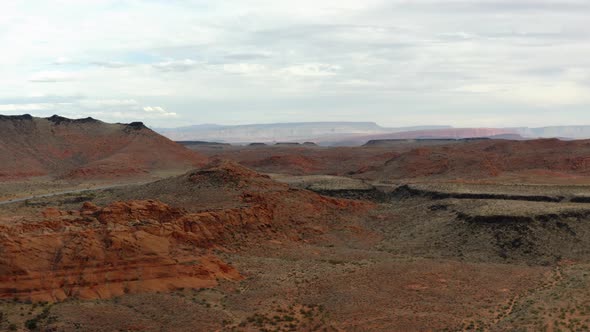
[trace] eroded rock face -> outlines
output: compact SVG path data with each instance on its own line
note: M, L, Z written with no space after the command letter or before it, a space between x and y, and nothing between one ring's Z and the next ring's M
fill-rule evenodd
M239 165L221 161L180 176L118 193L125 199L100 206L87 201L77 210L65 211L52 207L39 212L39 218L26 217L0 225L0 298L13 298L52 301L75 297L87 299L111 297L127 293L173 290L179 288L199 288L216 286L218 279L238 280L242 278L239 272L214 255L215 250L236 251L268 241L293 242L306 241L321 236L331 227L346 227L346 221L373 206L369 203L329 198L304 190L294 189ZM133 199L139 196L165 199L169 204L153 199ZM226 203L218 205L218 199Z
M212 249L233 250L264 240L300 241L308 234L322 233L326 226L323 220L337 219L338 215L367 209L368 204L358 202L328 198L307 191L287 190L279 193L244 192L241 197L244 207L191 213L155 200L138 200L116 202L102 208L87 202L78 210L65 212L51 207L42 212L42 220L33 220L0 227L0 298L30 299L36 301L54 301L74 297L86 299L113 297L127 293L174 290L180 288L198 288L215 286L218 279L238 280L242 278L239 272L214 255Z
M194 220L197 224L200 217L187 215L181 211L156 201L115 202L103 209L87 204L79 211L66 212L49 209L44 212L45 218L42 222L3 227L0 248L3 254L0 258L0 297L52 301L73 297L88 299L93 298L106 298L131 292L154 291L166 291L178 288L198 288L215 286L218 279L238 280L242 277L234 268L226 264L207 250L213 246L211 232L194 232L185 230L185 220Z

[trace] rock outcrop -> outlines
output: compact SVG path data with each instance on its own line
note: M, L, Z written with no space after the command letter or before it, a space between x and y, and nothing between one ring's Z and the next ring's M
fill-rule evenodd
M192 211L149 199L117 201L102 207L86 201L79 209L66 211L51 207L41 211L39 219L26 219L0 225L0 298L13 298L49 301L61 300L71 297L86 298L106 298L127 293L171 290L181 288L202 288L216 285L218 279L240 280L241 276L238 271L215 256L214 251L236 251L268 241L295 242L306 241L325 232L333 224L343 223L352 216L364 212L373 205L367 203L324 197L308 191L292 189L246 168L230 163L222 162L171 180L173 190L193 190L188 204L203 207ZM206 202L199 199L210 192L230 192L234 194L218 197L232 201L228 208L207 208ZM155 184L158 194L165 195L166 180ZM134 192L143 190L134 187Z
M186 287L197 288L215 286L218 279L238 280L242 277L234 268L226 264L207 249L214 247L214 240L220 231L208 223L206 216L189 215L156 201L133 201L129 202L117 202L103 208L86 203L80 211L61 211L51 208L44 211L44 220L37 222L26 222L16 225L2 227L2 237L0 244L3 254L0 259L0 297L49 301L62 300L69 297L89 298L106 298L127 293L150 291L166 291Z

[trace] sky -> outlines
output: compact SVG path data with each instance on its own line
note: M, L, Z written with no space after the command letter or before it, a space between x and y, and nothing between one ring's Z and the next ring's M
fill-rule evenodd
M0 114L60 115L75 118L91 116L109 122L142 121L153 127L171 127L207 123L230 124L327 121L373 121L385 126L450 125L461 127L492 127L590 124L590 0L300 0L296 1L268 0L115 0L14 0L3 1L0 16Z

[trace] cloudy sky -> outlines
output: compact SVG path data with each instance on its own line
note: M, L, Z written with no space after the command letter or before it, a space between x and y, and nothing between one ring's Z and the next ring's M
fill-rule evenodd
M92 117L115 122L143 121L152 126L165 127L204 123L228 124L319 121L374 121L387 126L446 124L457 126L532 126L590 123L590 0L324 0L216 0L16 0L2 2L0 17L0 114L64 115L70 117Z

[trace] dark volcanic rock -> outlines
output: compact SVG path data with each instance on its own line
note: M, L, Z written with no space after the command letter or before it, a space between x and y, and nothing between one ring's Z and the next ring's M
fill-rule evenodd
M33 120L33 117L29 114L25 114L23 115L12 115L14 116L6 115L0 115L0 121L6 121L25 120Z
M64 123L90 123L101 122L91 117L90 117L79 119L72 119L56 115L54 115L48 118L47 119L47 120L57 125Z
M133 122L126 125L126 127L135 130L149 129L142 123L144 122Z
M423 197L438 200L453 198L458 199L486 199L509 200L521 201L542 202L562 202L565 198L561 196L528 195L495 194L491 193L464 193L442 192L432 191L414 188L407 185L404 185L397 188L391 195L396 198Z

